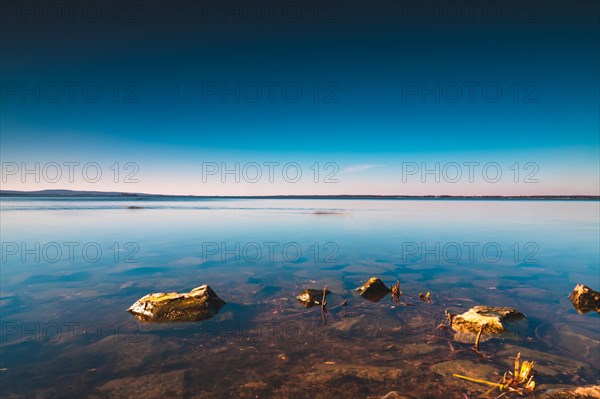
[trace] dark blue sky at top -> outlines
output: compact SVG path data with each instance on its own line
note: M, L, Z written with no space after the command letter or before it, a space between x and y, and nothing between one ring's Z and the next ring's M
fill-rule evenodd
M194 149L322 153L360 153L496 151L578 147L594 150L599 148L599 1L488 2L451 2L381 1L317 2L320 16L315 23L315 2L283 2L273 8L270 2L256 2L262 15L255 23L242 14L238 22L234 13L221 14L226 7L255 15L248 2L134 1L121 9L122 21L113 23L114 6L102 6L103 17L99 23L88 23L77 10L73 22L64 17L58 23L40 22L11 8L3 11L0 64L3 86L1 126L3 158L53 150L62 146L101 151L117 142L123 153L141 148L179 146ZM52 82L97 82L103 89L101 100L94 104L82 100L81 90L76 89L73 104L66 100L66 89L56 103L11 95L5 83L30 85ZM256 103L228 94L223 104L220 93L207 95L207 85L244 86L256 81L264 91ZM407 84L434 88L437 83L454 99L453 84L464 90L457 102L427 94L423 104L420 93L407 95ZM291 82L303 90L299 102L286 102L280 87ZM503 89L498 102L485 100L481 88L490 83ZM300 3L302 14L299 23L283 16L283 9L292 10ZM269 101L264 81L276 84L273 101ZM500 2L501 18L483 15ZM473 101L469 101L466 82L475 84ZM459 5L462 15L455 20L450 3ZM119 88L119 103L113 100L115 83ZM124 98L136 99L137 103L123 103ZM468 16L468 4L476 4ZM321 95L315 102L315 86Z

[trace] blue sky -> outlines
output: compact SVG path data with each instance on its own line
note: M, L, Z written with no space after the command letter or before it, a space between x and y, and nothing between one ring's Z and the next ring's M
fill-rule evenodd
M323 3L318 10L304 2L299 15L290 13L298 3L282 3L272 10L266 1L253 10L240 3L190 2L180 1L159 8L158 3L140 2L133 10L120 9L121 20L115 23L113 6L105 5L97 22L75 11L72 22L64 16L50 21L48 2L39 2L39 20L17 8L3 14L1 61L2 82L1 151L4 189L72 188L212 195L251 194L599 194L599 108L599 7L597 2L535 2L496 9L485 1L471 10L462 2L460 16L444 2L429 2L429 9L416 2ZM136 163L138 183L126 185L107 178L92 184L82 179L54 182L6 174L6 166L73 162L97 162L107 177L110 165ZM305 177L312 173L316 162L323 174L337 169L338 183L270 181L202 180L203 162L233 168L251 162L298 163ZM493 184L482 178L452 182L440 170L466 163L498 164L504 177ZM424 181L418 172L403 181L403 172L414 163L425 169L440 168L438 183L431 173ZM523 183L523 174L534 172L537 182ZM515 168L521 170L515 183ZM323 164L336 165L326 171Z

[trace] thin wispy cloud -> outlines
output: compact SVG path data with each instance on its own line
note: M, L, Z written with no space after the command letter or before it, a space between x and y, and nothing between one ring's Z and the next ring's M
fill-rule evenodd
M169 265L176 266L190 266L202 264L206 260L198 257L191 256L187 257L186 257L178 259L169 263Z
M355 164L357 165L352 165L347 167L342 170L342 173L352 173L361 172L381 165L373 164Z

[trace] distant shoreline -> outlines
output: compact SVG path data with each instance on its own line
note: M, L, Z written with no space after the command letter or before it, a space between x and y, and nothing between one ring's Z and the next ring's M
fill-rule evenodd
M223 196L179 195L114 192L58 190L23 191L7 190L0 190L0 197L40 197L63 198L88 198L93 197L97 198L128 199L134 198L138 199L161 198L210 199L366 199L431 200L450 200L454 199L461 200L577 200L600 201L600 196L594 195L535 195L519 196L485 195L478 196L466 195L462 196L452 195L273 195L251 196L237 196L227 195Z

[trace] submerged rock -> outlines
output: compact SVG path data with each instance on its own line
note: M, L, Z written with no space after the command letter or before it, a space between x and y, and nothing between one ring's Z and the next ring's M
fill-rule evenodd
M305 289L295 298L307 307L311 307L316 305L320 306L323 298L323 290L311 289ZM327 289L325 295L327 296L331 293Z
M411 395L411 397L404 395L397 391L390 391L380 399L411 399L413 398Z
M475 306L468 311L462 314L453 316L451 324L453 329L458 332L477 334L483 325L482 333L489 335L498 335L509 331L507 325L509 322L521 320L526 318L524 314L513 308L507 307Z
M543 399L600 399L600 385L595 385L593 386L589 386L581 387L570 389L562 389L550 390L540 397Z
M377 302L384 298L391 291L378 277L372 277L361 286L356 289L360 294L364 298L371 301Z
M570 295L569 298L579 313L582 314L586 313L592 310L596 311L600 314L600 292L597 292L586 286L582 284L578 284Z
M132 314L140 320L145 321L161 322L180 321L199 321L207 319L215 315L226 302L220 299L212 289L207 285L203 285L195 288L188 293L155 293L149 294L141 298L132 305L128 310Z

